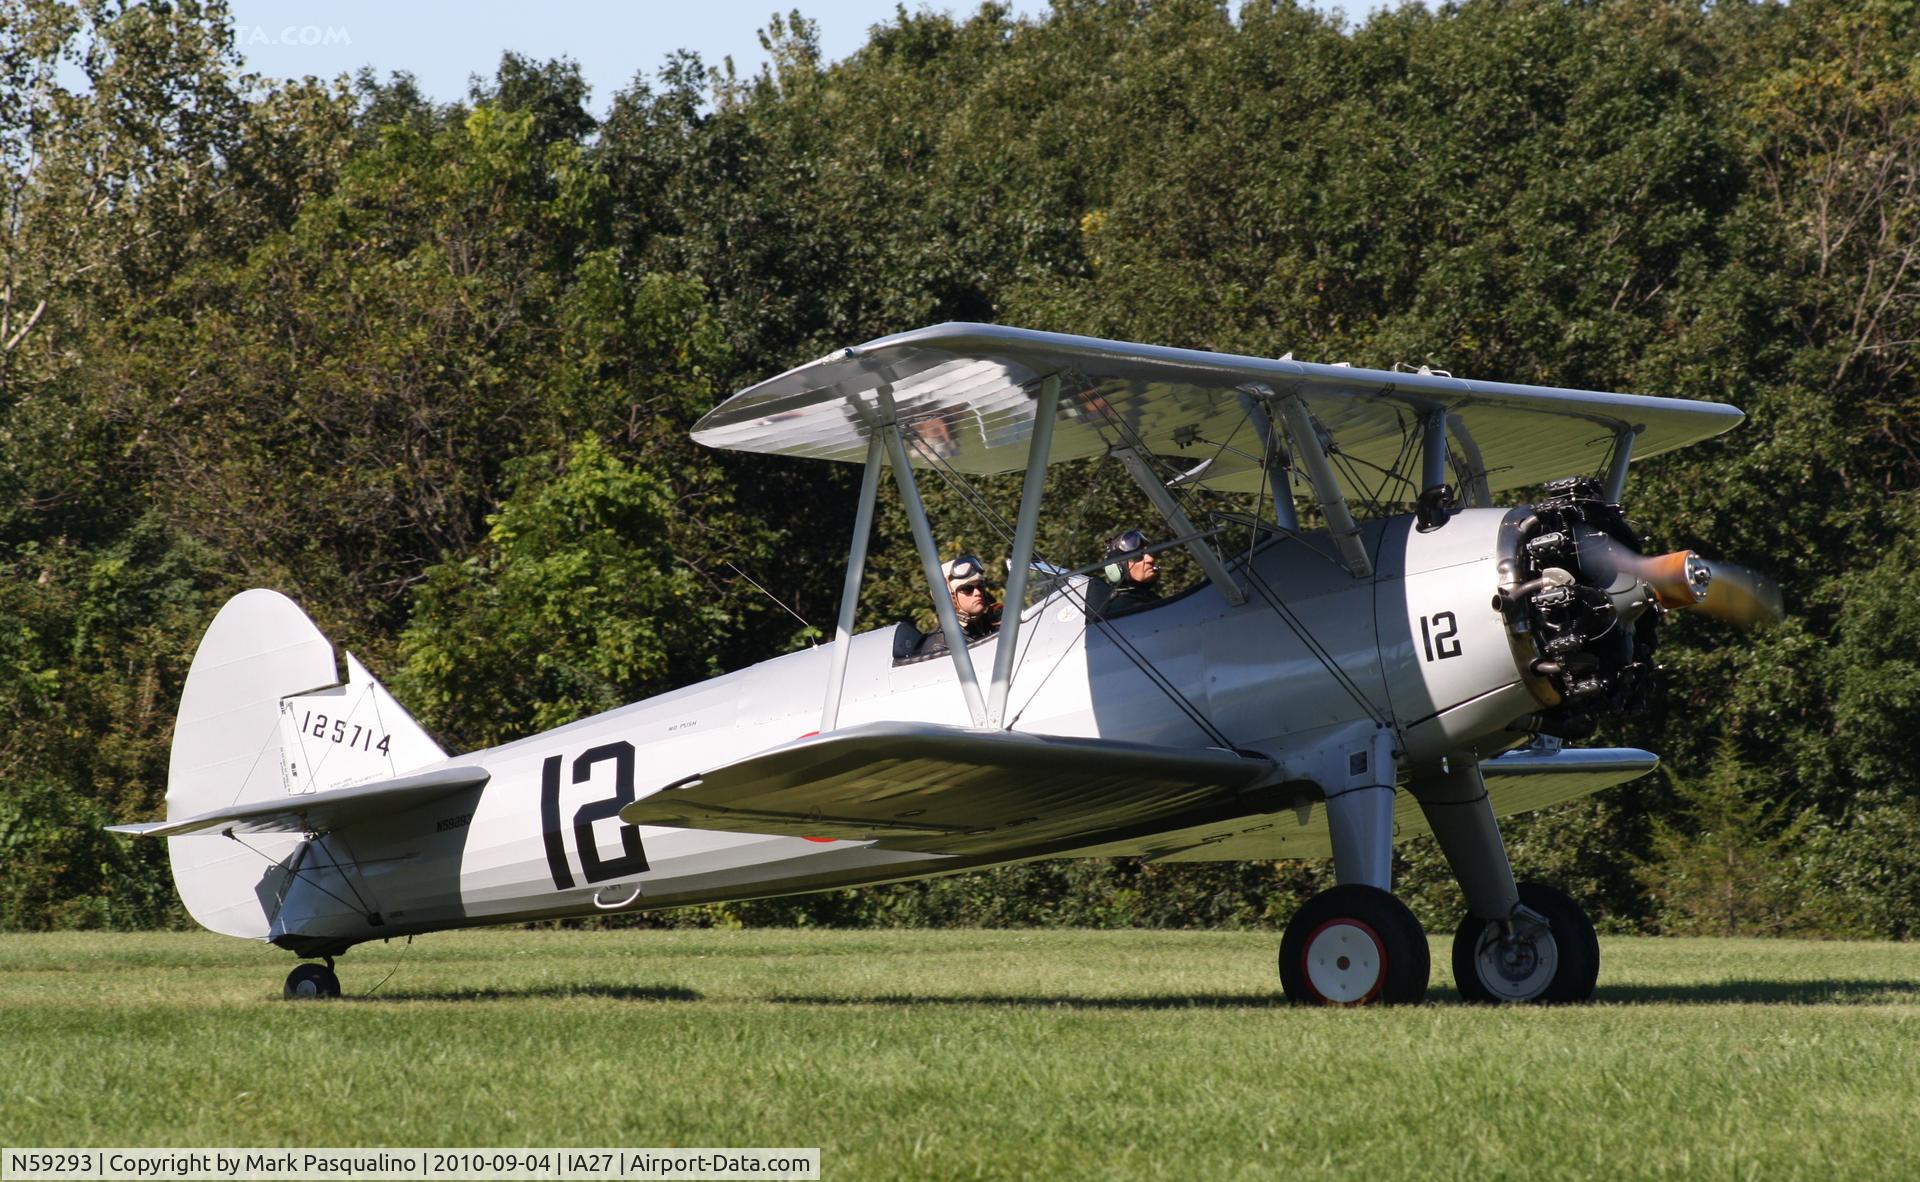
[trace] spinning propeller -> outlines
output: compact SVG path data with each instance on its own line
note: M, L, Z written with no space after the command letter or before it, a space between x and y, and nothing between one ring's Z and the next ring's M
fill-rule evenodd
M1646 585L1660 606L1669 610L1690 610L1745 628L1777 622L1784 614L1782 597L1775 581L1753 568L1718 560L1710 562L1689 549L1657 555L1641 555L1614 539L1598 533L1582 536L1579 549L1581 566L1594 574L1626 575Z
M1696 611L1744 628L1772 622L1782 615L1781 595L1772 580L1746 566L1704 559L1690 549L1649 556L1639 553L1637 533L1593 479L1573 478L1549 484L1527 514L1512 522L1512 551L1494 600L1522 650L1533 654L1526 667L1535 680L1530 685L1548 708L1538 716L1543 729L1567 739L1589 735L1600 715L1638 712L1649 704L1656 675L1657 620L1666 610Z

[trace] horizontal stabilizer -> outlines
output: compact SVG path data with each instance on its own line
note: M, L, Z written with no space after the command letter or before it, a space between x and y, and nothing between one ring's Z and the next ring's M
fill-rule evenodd
M486 784L490 773L476 766L452 766L357 786L242 803L177 820L106 827L111 831L144 837L171 837L209 833L309 833L324 832L402 812L445 795Z
M907 723L875 723L808 738L706 772L623 807L620 819L633 824L874 841L882 847L957 854L1035 847L1233 804L1240 794L1273 778L1273 762L1218 749L1175 749L1141 744Z

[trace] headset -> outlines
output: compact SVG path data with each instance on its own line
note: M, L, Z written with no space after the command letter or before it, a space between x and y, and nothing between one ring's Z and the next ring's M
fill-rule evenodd
M1138 560L1136 556L1147 547L1147 538L1140 529L1130 529L1110 539L1106 546L1107 563L1102 569L1102 573L1109 583L1119 586L1128 581L1126 566Z

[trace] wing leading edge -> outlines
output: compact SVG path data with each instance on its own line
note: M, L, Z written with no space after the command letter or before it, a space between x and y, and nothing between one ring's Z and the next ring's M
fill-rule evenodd
M949 854L981 854L1012 849L1042 849L1098 834L1123 832L1180 816L1276 807L1262 793L1277 769L1268 759L1215 749L1179 750L1129 743L903 723L875 723L808 738L708 771L623 807L621 819L636 824L874 841L883 847Z
M1324 806L1317 798L1259 816L1245 816L1228 823L1216 823L1165 831L1143 838L1072 851L1075 856L1139 856L1168 861L1222 861L1330 857L1332 852ZM1497 817L1513 816L1558 804L1644 776L1658 765L1658 756L1643 750L1623 748L1563 749L1547 752L1522 748L1479 764ZM1395 843L1431 833L1424 813L1411 793L1399 792L1395 800Z

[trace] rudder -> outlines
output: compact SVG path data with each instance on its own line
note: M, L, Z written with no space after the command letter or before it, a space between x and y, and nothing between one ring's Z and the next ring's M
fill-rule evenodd
M257 588L235 596L222 607L199 644L184 687L172 746L165 808L170 821L241 803L307 793L394 776L445 758L444 753L351 654L337 654L333 645L294 602L277 592ZM285 876L281 868L305 839L297 834L255 834L241 840L214 834L168 838L175 887L192 918L209 930L240 937L267 940Z

